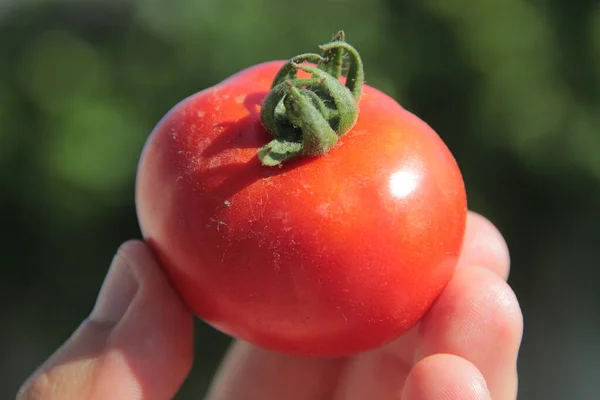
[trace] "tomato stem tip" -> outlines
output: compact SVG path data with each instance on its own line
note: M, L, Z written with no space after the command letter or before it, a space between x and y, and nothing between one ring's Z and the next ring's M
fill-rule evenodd
M258 156L262 164L268 166L280 166L284 161L301 156L317 156L325 154L335 146L340 138L353 127L358 117L358 105L364 83L364 70L362 61L357 50L345 41L345 32L339 31L329 43L319 46L323 54L309 53L301 54L291 58L281 67L274 79L269 93L263 103L260 116L265 129L273 136L273 140L258 150ZM340 80L344 64L344 54L349 56L348 69L345 85ZM311 77L301 79L298 75L298 71L302 71Z

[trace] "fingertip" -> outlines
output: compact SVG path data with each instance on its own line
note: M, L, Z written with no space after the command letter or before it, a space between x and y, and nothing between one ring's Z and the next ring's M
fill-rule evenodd
M472 362L485 376L494 398L510 398L516 394L517 387L516 374L516 364L523 331L523 316L515 294L507 283L493 272L485 268L474 267L458 270L446 289L423 320L419 328L420 344L417 353L417 359L433 354L444 353L455 354Z
M481 215L472 211L469 211L462 251L458 266L460 268L475 266L481 266L494 272L502 278L506 280L508 277L510 269L510 255L507 243L499 229L488 219Z
M426 354L443 351L442 346L462 347L466 350L471 349L477 351L476 344L482 341L493 343L505 349L510 349L511 353L517 350L521 340L523 329L523 318L517 297L511 287L494 273L482 267L474 267L457 271L447 287L429 312L424 318L419 330L421 342L425 347L430 346ZM481 346L492 351L496 346Z
M175 393L191 369L193 358L193 317L179 296L171 286L166 276L146 245L142 241L133 240L125 243L118 249L118 257L126 263L138 280L139 288L127 311L112 331L108 341L103 367L98 375L97 382L119 381L125 383L121 392L147 399L171 398ZM95 388L98 392L115 389L99 383Z
M131 304L138 291L140 282L139 278L135 272L119 250L115 255L112 261L105 279L103 283L94 306L88 320L98 323L113 326L119 322Z
M120 258L132 269L132 271L140 283L145 285L166 280L166 278L160 266L145 242L136 239L132 239L121 244L118 249L115 257Z
M491 398L485 379L475 365L461 357L449 354L437 354L423 359L416 364L408 375L403 389L401 399L406 400L487 400Z
M130 241L121 245L114 258L93 310L89 317L74 333L27 381L20 390L17 399L24 399L103 398L156 399L172 398L191 369L193 354L193 318L177 294L170 286L166 277L144 243L139 241Z

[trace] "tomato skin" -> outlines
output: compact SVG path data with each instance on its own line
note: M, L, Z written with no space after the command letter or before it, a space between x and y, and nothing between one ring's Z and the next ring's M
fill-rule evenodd
M459 168L445 144L431 128L384 93L365 85L358 121L333 150L321 157L291 160L279 168L261 166L255 152L272 138L261 125L259 109L282 62L277 61L256 65L180 102L160 121L149 138L139 164L136 192L137 213L143 236L159 258L169 278L191 310L210 325L235 337L269 349L292 354L318 356L341 356L369 350L389 342L414 326L431 306L453 274L462 244L467 212L465 188Z

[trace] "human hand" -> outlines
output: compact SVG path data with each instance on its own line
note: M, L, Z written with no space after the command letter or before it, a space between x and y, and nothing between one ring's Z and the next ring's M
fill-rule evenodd
M517 386L516 360L521 341L523 322L518 300L506 282L509 270L509 255L504 239L491 223L477 214L470 213L462 255L454 277L420 324L404 336L381 348L351 357L332 359L304 358L271 352L240 341L234 342L224 361L207 396L209 400L273 400L278 399L296 400L420 399L466 400L477 399L511 400L516 398ZM171 399L189 374L193 359L193 317L168 283L162 271L143 242L131 241L122 246L115 257L91 315L75 332L24 384L17 396L18 400L45 399Z

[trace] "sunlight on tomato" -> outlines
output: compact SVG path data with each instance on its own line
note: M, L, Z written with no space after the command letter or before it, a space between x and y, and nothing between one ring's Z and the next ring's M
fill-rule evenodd
M408 171L402 170L391 174L389 184L391 194L398 198L404 198L411 194L418 186L419 182L419 178L417 174L412 171Z

